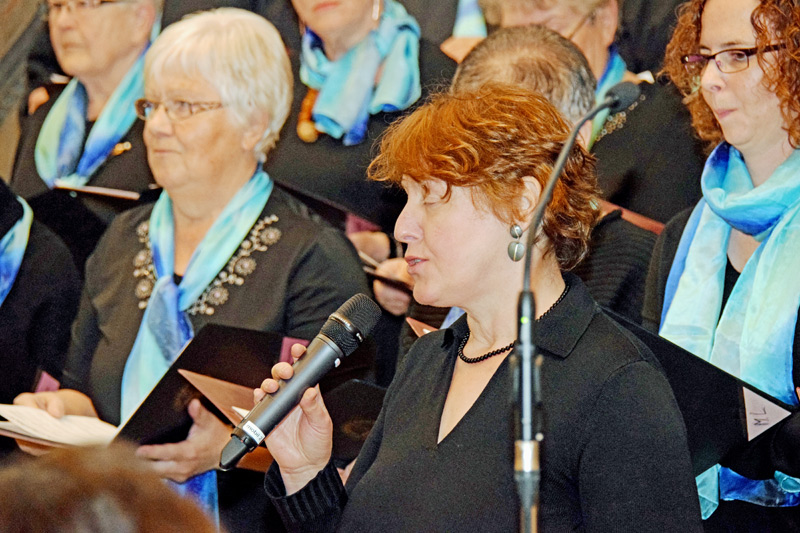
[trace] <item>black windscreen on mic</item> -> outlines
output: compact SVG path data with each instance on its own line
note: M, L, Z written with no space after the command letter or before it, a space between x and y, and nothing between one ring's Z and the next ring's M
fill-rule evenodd
M610 114L615 114L627 108L635 102L641 94L641 90L637 84L628 81L626 82L621 82L611 87L606 93L605 99L609 104L609 110Z
M330 315L317 336L311 342L302 358L293 365L294 376L288 381L279 380L279 390L264 397L235 428L230 440L223 450L220 459L220 469L227 470L234 467L244 455L257 447L266 437L300 401L303 394L309 387L314 387L325 374L340 364L342 358L351 354L363 341L378 321L381 311L377 304L364 294L356 294L342 305L337 311Z

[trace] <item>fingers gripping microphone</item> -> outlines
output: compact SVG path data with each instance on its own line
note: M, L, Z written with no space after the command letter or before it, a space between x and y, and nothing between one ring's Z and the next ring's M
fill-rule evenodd
M245 454L254 450L294 407L298 405L303 394L309 388L315 386L326 373L339 365L342 358L348 356L360 345L379 319L381 312L377 304L364 294L356 294L330 316L318 334L309 345L303 357L293 365L294 375L290 380L285 381L281 380L277 391L264 397L248 414L233 431L231 439L222 451L219 468L226 470L234 467Z

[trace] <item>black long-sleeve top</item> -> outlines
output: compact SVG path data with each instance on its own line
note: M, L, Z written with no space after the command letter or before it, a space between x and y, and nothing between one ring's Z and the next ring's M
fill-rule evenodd
M542 382L547 421L542 457L540 531L699 531L700 515L682 418L664 375L650 362L653 354L598 309L578 277L566 274L570 288L565 298L537 323L538 344L546 356ZM299 492L286 498L278 468L273 465L264 484L290 531L515 531L518 524L518 500L514 479L510 368L505 360L469 411L443 440L437 443L441 414L450 384L460 342L469 331L465 316L450 328L425 335L414 345L386 395L383 410L353 469L345 492L331 464Z

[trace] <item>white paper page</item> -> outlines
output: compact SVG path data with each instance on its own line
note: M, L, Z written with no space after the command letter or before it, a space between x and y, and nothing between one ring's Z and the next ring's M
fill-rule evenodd
M759 435L791 414L790 412L751 391L747 388L743 386L743 392L746 411L748 440L752 440Z
M25 406L11 405L0 405L0 416L4 417L15 426L12 430L29 436L60 443L79 446L109 444L117 434L118 428L95 417L69 415L57 420L44 410Z

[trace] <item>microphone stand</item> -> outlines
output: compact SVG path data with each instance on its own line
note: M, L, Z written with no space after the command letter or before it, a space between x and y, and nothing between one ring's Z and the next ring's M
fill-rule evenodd
M576 124L558 156L535 210L528 230L524 268L523 288L518 299L518 338L510 358L513 383L512 387L515 410L515 478L520 501L521 532L530 533L537 518L535 508L538 504L541 473L540 459L541 447L545 437L544 432L545 411L541 394L541 372L543 357L537 348L534 340L535 308L534 296L531 287L531 272L534 241L540 227L544 212L552 197L553 191L582 126L606 107L613 107L617 99L608 95L603 102L594 108Z

